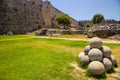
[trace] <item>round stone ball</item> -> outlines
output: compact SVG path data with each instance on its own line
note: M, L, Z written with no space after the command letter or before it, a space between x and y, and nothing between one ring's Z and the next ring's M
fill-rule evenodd
M101 48L102 46L102 40L100 38L96 37L95 37L91 39L90 42L90 47L93 48Z
M81 60L80 60L83 65L88 65L90 61L88 56L86 55L84 56L82 56Z
M110 59L112 63L113 66L116 66L117 65L117 61L115 56L111 55Z
M103 46L102 48L103 56L106 58L110 58L112 53L111 49L108 47L107 46Z
M81 59L83 55L84 57L85 53L84 52L80 52L78 56L78 58L80 58Z
M90 45L87 45L84 49L85 55L88 55L88 53L90 50Z
M90 50L88 54L90 60L93 61L101 61L103 57L102 51L98 50L100 49L94 48Z
M97 61L92 61L88 66L88 71L89 69L90 73L92 73L96 75L100 75L104 73L105 69L103 64L101 62Z
M109 60L111 59L105 58L104 57L103 61L102 61L104 66L106 70L110 70L112 67L112 62Z

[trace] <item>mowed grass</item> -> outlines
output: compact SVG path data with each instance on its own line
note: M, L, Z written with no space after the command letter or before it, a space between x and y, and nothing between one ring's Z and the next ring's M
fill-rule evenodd
M78 77L80 78L76 78L79 76L76 76L72 73L74 69L75 68L70 65L72 62L76 62L77 58L77 56L79 53L79 52L83 51L84 47L89 43L85 41L74 41L66 40L48 39L44 39L36 38L32 35L24 35L22 36L20 35L16 36L0 36L0 80L85 80L89 79L84 75ZM117 58L119 66L120 66L120 45L118 44L104 44L107 45L112 49L113 53Z

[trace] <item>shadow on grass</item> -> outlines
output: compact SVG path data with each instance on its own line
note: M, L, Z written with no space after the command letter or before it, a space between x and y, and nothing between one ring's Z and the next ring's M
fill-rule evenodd
M115 72L115 68L113 66L111 69L106 71L106 73L110 74Z
M87 69L88 65L83 64L80 60L80 58L76 58L78 59L76 60L78 64L78 66L82 68L83 69Z
M86 76L91 77L98 79L106 79L107 78L106 73L105 71L104 73L100 75L96 75L90 72L89 69L86 69Z
M85 72L86 76L91 77L98 79L106 79L107 78L106 73L105 71L102 75L96 75L90 72L88 68L88 65L84 65L83 62L82 64L79 58L77 58L78 66L81 67L81 68L86 70L86 74ZM112 70L111 71L112 73Z

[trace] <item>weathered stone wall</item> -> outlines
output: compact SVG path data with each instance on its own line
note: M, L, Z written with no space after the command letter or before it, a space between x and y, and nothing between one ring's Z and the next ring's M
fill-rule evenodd
M41 9L42 5L42 1L38 0L1 0L0 5L0 34L3 34L8 32L9 31L13 32L15 34L20 33L24 33L32 31L40 28L43 22L42 19Z
M83 31L81 30L74 30L76 31L62 29L40 29L42 30L34 33L37 35L42 35L53 36L67 34L83 34Z
M41 0L0 0L0 34L5 34L10 31L14 34L23 33L31 32L35 30L37 30L43 27L47 27L47 28L51 27L55 27L58 26L57 22L55 20L55 16L62 13L62 12L57 9L53 7L49 1L44 1L44 2ZM79 26L77 21L73 19L73 23L72 23L73 25L78 27Z
M108 25L112 24L117 25L115 24L120 24L119 21L113 20L105 20L100 23L98 24L101 25ZM91 25L94 25L92 21L90 20L81 20L80 22L79 20L79 24L81 27L85 27L85 26L87 23Z
M105 38L111 36L115 35L120 34L120 25L119 24L117 25L107 25L97 26L92 30L88 31L88 35L87 33L88 37L90 37L88 36L92 37L96 36Z

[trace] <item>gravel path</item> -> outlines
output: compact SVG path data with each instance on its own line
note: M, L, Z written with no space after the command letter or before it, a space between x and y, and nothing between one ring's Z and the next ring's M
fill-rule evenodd
M36 36L36 38L40 38L53 39L60 39L67 40L71 40L80 41L78 40L83 41L89 41L91 39L82 39L78 38L80 39L74 38L57 38L53 37L41 36ZM109 43L120 44L120 41L114 40L103 40L104 43Z
M5 39L0 39L0 41L6 41L17 40L29 39L31 39L35 37L31 37L29 38L17 38Z
M52 39L56 39L69 40L82 41L89 41L91 39L83 39L77 38L79 39L75 38L59 38L53 37L41 36L36 36L34 37L29 37L32 38L41 38ZM120 44L120 41L114 40L103 40L104 43L109 43ZM29 38L16 38L14 39L1 39L0 41L3 41L14 40L27 39Z

